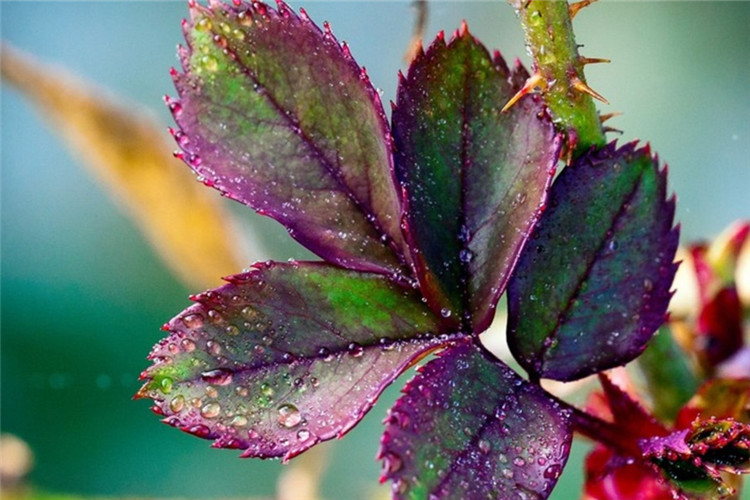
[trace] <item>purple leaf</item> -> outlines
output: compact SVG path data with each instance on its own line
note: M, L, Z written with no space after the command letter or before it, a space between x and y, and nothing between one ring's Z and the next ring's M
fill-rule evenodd
M678 241L678 230L673 227L674 199L666 200L666 170L659 170L657 158L651 156L649 148L636 149L634 142L616 150L614 143L600 150L583 155L560 175L550 192L549 205L524 250L509 286L509 343L514 356L534 378L548 377L560 380L572 380L628 362L641 353L654 332L664 321L676 266L673 261Z
M401 287L376 274L355 272L317 263L267 264L229 279L229 284L193 297L197 302L164 326L171 334L153 348L150 358L155 363L142 374L147 381L137 396L154 398L156 412L164 415L167 423L198 436L215 440L215 447L244 449L243 456L290 458L319 442L343 435L361 419L387 385L418 358L447 340L435 315L424 305L414 290Z
M180 50L184 73L172 72L180 100L167 100L180 129L175 135L187 163L207 183L227 195L281 222L295 239L326 260L345 267L378 272L405 271L400 221L400 202L393 178L392 157L386 120L379 97L365 73L327 29L321 30L303 14L299 16L281 2L277 11L259 2L226 5L216 2L207 7L195 4L191 9L191 21L184 24L188 48Z
M380 456L383 460L383 478L393 481L393 499L454 498L472 499L491 498L520 498L523 493L534 498L546 498L552 490L566 462L572 437L568 411L564 409L540 388L521 379L509 368L480 347L466 342L447 348L439 357L420 369L418 375L406 385L403 395L389 412L381 445Z
M464 26L448 44L439 36L426 52L418 54L399 86L397 103L393 115L396 173L405 190L407 231L413 252L412 258L424 293L434 309L461 319L468 317L473 332L480 332L487 328L494 314L494 308L530 230L540 215L558 158L559 140L543 105L536 98L525 99L505 114L500 108L519 90L527 74L519 64L511 73L499 53L492 57Z

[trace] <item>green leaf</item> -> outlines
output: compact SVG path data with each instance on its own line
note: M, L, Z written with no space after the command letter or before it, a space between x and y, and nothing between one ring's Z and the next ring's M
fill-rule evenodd
M328 29L321 30L303 14L299 16L281 2L277 11L259 2L230 5L214 2L207 8L195 3L191 8L191 21L184 24L188 46L180 54L184 72L172 72L180 100L167 100L180 129L174 136L183 151L183 158L203 180L225 194L284 224L295 239L328 261L348 268L390 273L407 272L400 226L401 207L394 181L388 127L380 99L364 71L353 61L347 47L339 44Z
M674 421L680 409L696 392L698 388L698 381L689 364L689 360L686 354L676 342L669 328L665 325L653 337L644 351L638 358L638 365L645 377L653 404L653 410L656 416L665 421Z
M419 357L448 340L441 329L440 320L426 307L412 288L402 288L379 275L349 271L319 263L266 264L230 279L230 284L194 297L197 302L164 326L171 334L154 347L149 358L155 363L141 375L147 381L137 396L154 398L157 413L163 414L167 423L193 434L215 441L214 446L243 449L243 456L290 458L319 442L343 435L369 411L385 387Z
M509 275L531 228L539 217L556 164L559 144L552 125L541 104L535 99L526 99L506 114L500 109L520 87L527 74L519 64L511 73L499 53L492 57L465 27L447 45L441 35L426 52L417 55L406 76L401 78L393 119L396 171L406 196L406 230L421 287L432 308L459 321L467 317L474 333L489 327L497 300L504 290Z
M552 490L567 460L572 437L569 412L540 388L523 380L484 349L469 342L465 342L446 349L434 360L420 369L419 374L404 388L404 394L389 412L379 454L383 462L383 479L393 480L393 498L418 500L430 498L480 499L487 498L546 498Z
M676 268L673 261L678 241L678 230L673 228L674 199L666 200L666 172L658 168L658 160L652 157L648 147L636 150L634 142L617 150L613 143L600 150L582 156L557 179L550 193L549 206L526 246L509 285L509 345L514 356L534 378L547 377L562 380L572 380L626 363L640 354L656 329L663 323L671 294L670 289Z

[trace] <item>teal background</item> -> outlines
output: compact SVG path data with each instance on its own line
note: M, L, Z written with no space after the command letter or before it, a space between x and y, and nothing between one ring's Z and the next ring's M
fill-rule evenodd
M1 96L1 274L2 431L17 434L30 444L37 458L31 481L44 490L91 495L168 496L206 498L271 494L280 463L236 459L237 452L210 450L208 443L159 424L144 401L130 401L150 347L162 336L159 326L186 306L189 290L176 281L119 208L78 163L19 94L4 85ZM581 12L574 23L584 56L612 58L612 64L588 67L588 83L613 103L600 109L626 112L610 124L625 131L622 139L645 138L670 166L670 185L678 194L678 216L687 239L713 236L734 219L750 217L750 2L625 2L605 0ZM2 38L45 61L65 67L152 111L166 125L170 122L160 96L174 93L167 70L176 62L175 45L181 41L180 22L187 12L184 2L1 2L0 7ZM305 7L315 21L330 20L335 34L349 43L353 54L383 91L384 103L395 98L396 76L412 28L413 12L407 2L306 2ZM331 462L322 488L330 499L361 499L377 486L378 464L374 462L382 419L403 380L390 389L359 427L331 447ZM432 37L441 28L451 33L465 17L472 32L491 48L501 48L508 61L519 55L527 62L521 30L511 8L501 0L494 2L432 2L427 34ZM260 249L247 260L305 255L279 229L246 210L239 210ZM579 496L583 447L579 447L553 498L562 500Z

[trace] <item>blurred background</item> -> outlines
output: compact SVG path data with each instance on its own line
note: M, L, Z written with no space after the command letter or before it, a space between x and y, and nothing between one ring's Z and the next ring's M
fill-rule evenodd
M236 452L211 450L208 443L160 424L145 401L131 401L151 346L163 336L159 326L188 305L187 295L195 291L178 281L128 217L18 92L3 84L1 115L1 273L2 432L16 434L30 445L36 461L29 480L40 490L80 495L210 498L272 495L281 466L277 461L239 460ZM671 187L678 195L678 216L684 241L713 236L733 220L750 214L750 2L602 1L580 13L574 23L583 56L611 58L612 64L587 67L588 83L611 102L602 112L625 112L607 124L625 131L621 140L645 139L669 166ZM168 71L176 63L175 46L182 41L180 21L188 12L184 1L1 2L0 10L2 40L40 59L73 72L152 114L166 128L171 122L161 98L174 93ZM385 105L395 97L396 75L413 30L414 10L409 2L311 2L303 3L311 18L320 24L328 19L337 37L348 42L353 54L382 92ZM409 373L389 390L362 423L341 441L329 445L329 463L322 485L323 496L333 499L365 499L376 493L379 466L374 460L383 418ZM451 34L465 18L471 31L491 49L499 48L509 61L518 56L528 64L521 28L511 7L501 0L480 2L432 1L425 44L441 29ZM244 260L306 258L307 255L276 224L239 207L229 207L242 222ZM586 445L579 444L553 498L561 500L580 496L581 461Z

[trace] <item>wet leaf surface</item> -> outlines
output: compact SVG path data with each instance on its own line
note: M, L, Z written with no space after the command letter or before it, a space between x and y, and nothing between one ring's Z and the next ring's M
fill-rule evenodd
M453 498L481 499L508 498L546 498L552 490L567 460L571 439L568 413L540 388L525 381L483 349L467 341L446 349L437 358L421 368L418 375L406 385L403 395L389 412L381 445L380 456L383 461L383 479L393 480L393 499Z
M509 285L509 344L515 357L533 377L546 377L561 380L572 380L628 362L640 354L654 332L664 321L676 266L673 262L678 239L678 230L673 228L674 200L666 198L666 174L647 148L637 149L633 142L617 149L613 142L603 149L582 156L557 179L550 193L549 206L526 246Z
M196 303L164 326L171 333L151 350L153 365L142 374L146 382L138 395L154 398L157 412L164 415L167 423L204 438L215 440L214 446L244 450L243 456L289 458L321 441L342 435L357 423L370 408L385 387L419 357L449 339L441 330L440 322L413 290L400 287L378 275L345 270L318 263L267 264L231 278L230 284L195 296Z
M476 333L489 327L497 300L504 290L510 272L531 228L538 218L556 165L559 143L543 106L535 99L525 99L507 113L500 112L501 105L516 93L528 74L520 65L511 72L498 52L493 58L464 26L448 44L440 35L426 52L418 53L406 76L401 79L393 115L396 172L406 196L405 222L421 287L434 309L457 318L467 315Z
M180 98L167 101L180 130L174 134L186 162L207 183L227 195L281 222L295 239L326 260L350 268L392 273L406 271L400 227L400 204L394 182L388 128L379 97L364 73L329 31L318 28L303 14L299 16L281 2L277 10L260 3L231 5L216 3L206 7L195 5L191 8L191 21L184 24L188 47L180 52L184 72L172 73Z

